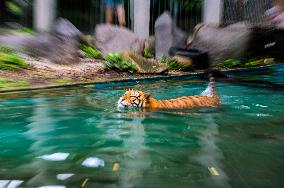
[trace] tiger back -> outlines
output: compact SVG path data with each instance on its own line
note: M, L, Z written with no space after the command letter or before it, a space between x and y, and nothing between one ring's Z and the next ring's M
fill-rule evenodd
M150 94L142 92L142 91L132 89L128 91L120 98L118 102L118 108L133 107L143 108L162 109L179 109L183 108L204 107L212 107L217 106L220 104L220 100L217 94L216 88L215 86L215 82L213 78L211 78L207 88L199 95L193 96L185 96L173 99L167 100L158 100L150 96Z

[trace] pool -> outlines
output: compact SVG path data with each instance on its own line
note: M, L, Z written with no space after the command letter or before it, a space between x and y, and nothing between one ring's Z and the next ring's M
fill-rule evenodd
M255 187L284 187L284 91L264 87L260 88L246 85L223 82L217 82L217 87L223 104L219 108L199 109L191 109L171 111L120 111L116 109L116 103L119 97L129 88L128 84L86 86L30 92L18 94L9 93L0 96L0 186L23 187L57 186L76 187L162 187L176 187L180 188L187 187L234 187L238 188ZM149 82L141 84L132 84L132 87L151 92L153 96L159 99L167 99L185 95L199 94L208 84L200 79L185 79ZM257 78L284 83L284 70L282 65L271 69L264 73L245 74L247 79Z

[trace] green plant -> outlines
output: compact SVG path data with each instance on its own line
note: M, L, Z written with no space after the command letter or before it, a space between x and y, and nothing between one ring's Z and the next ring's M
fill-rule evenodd
M35 34L37 33L30 28L25 27L20 30L20 32L26 33L32 35L37 35Z
M226 60L222 62L217 64L216 67L219 68L226 68L224 69L229 68L233 68L241 66L241 64L239 60L231 59L227 59L229 60Z
M13 12L18 15L20 15L24 12L23 11L20 5L14 2L10 1L5 1L6 7Z
M164 55L162 57L161 55L160 62L163 63L170 63L171 61L172 60L168 57Z
M145 48L144 51L144 57L149 58L153 58L155 55L155 51L151 49L147 48Z
M191 11L192 11L193 8L198 8L199 10L202 6L202 0L184 0L183 2L182 0L182 4L181 2L182 6L186 9L184 10Z
M8 70L15 71L28 68L28 64L20 57L14 54L12 54L0 53L0 70Z
M3 78L0 77L0 88L8 88L21 87L25 87L31 85L31 83L26 81L16 81Z
M264 64L264 60L262 59L252 59L250 60L242 66L246 67L251 67L260 66Z
M71 83L72 79L67 77L62 77L64 78L54 80L53 82L56 84L64 84Z
M170 60L172 61L168 62L168 69L170 70L185 71L190 70L194 67L192 66L190 66L190 67L181 63L180 63L175 60Z
M6 46L0 46L0 52L7 53L7 54L11 54L16 52L16 49Z
M137 71L137 69L133 63L127 60L124 60L119 53L109 53L108 55L103 58L107 61L107 65L106 63L108 69L117 69L121 71L127 71L131 73L136 73Z
M84 53L86 57L98 59L102 59L103 57L102 53L99 51L94 47L85 45L86 44L81 44L79 47Z

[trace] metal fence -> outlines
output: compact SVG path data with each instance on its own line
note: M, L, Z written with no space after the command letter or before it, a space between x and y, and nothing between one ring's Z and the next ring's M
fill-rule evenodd
M154 27L155 21L159 15L165 11L169 11L179 27L188 32L192 31L194 27L197 23L201 21L201 5L202 0L150 0L150 34L154 34ZM58 0L58 13L57 17L63 17L68 19L77 27L83 32L92 33L94 30L96 24L104 22L104 5L103 0ZM131 0L124 0L124 4L126 15L126 26L131 29L132 23L132 13L133 15Z
M243 21L251 25L261 25L265 20L265 16L264 18L265 11L272 7L272 0L224 0L224 8L223 21L224 25L227 25L235 23L241 21Z
M183 30L187 32L192 32L195 25L201 22L202 16L202 0L151 0L150 3L150 33L153 34L154 32L154 27L155 21L159 15L160 15L165 11L169 11L172 17L175 21L177 26L181 28Z
M105 18L105 13L104 0L57 0L57 13L56 17L62 17L66 18L72 22L78 29L85 33L93 33L96 25L104 22ZM165 11L169 11L178 26L187 32L191 32L196 24L201 21L201 14L202 0L150 0L150 34L154 34L154 27L155 21L159 15ZM33 0L0 0L0 24L6 22L16 22L28 27L32 27L32 10ZM132 28L133 12L133 0L124 0L124 4L126 16L126 26L130 29ZM6 6L10 2L12 2L14 6L16 5L20 7L21 15L17 15L16 13L10 15ZM114 18L115 23L117 23L117 19Z
M68 19L69 20L78 28L83 32L88 33L93 33L95 28L96 24L103 23L105 18L104 12L104 8L105 9L103 0L58 0L57 9L57 17L63 17ZM124 3L125 8L126 12L126 16L127 20L126 19L127 25L126 26L130 28L131 27L130 12L130 5L129 0L125 0ZM117 19L114 19L114 22L117 23Z

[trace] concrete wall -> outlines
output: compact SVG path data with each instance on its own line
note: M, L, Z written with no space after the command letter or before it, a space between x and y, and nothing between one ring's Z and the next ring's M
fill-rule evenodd
M42 32L50 30L53 22L56 17L56 0L34 0L33 11L34 15L33 16L34 21L33 19L34 28L38 31L42 31Z
M203 9L203 22L207 23L216 24L220 24L222 20L223 10L223 0L204 0Z
M132 0L133 10L133 31L140 36L145 38L149 36L150 15L150 0Z

